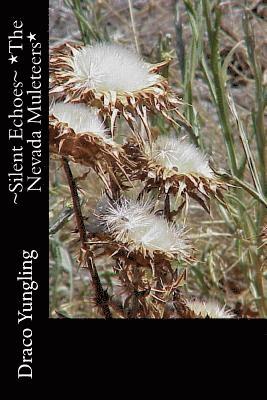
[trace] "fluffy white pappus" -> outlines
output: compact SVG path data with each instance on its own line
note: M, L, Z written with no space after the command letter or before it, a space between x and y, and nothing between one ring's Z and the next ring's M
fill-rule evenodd
M154 215L151 200L145 200L137 201L130 199L122 199L114 204L109 204L102 218L109 231L117 241L127 244L128 243L133 244L135 248L143 248L149 252L159 251L163 253L180 254L184 256L188 256L188 252L191 247L186 241L184 237L184 228L177 228L174 224L170 224L161 216Z
M95 108L90 108L83 104L78 104L59 102L52 105L50 111L50 115L53 115L61 122L67 123L76 133L85 133L87 132L94 133L103 137L107 137L107 135L105 127Z
M134 235L134 234L142 236L146 231L146 229L149 223L149 218L152 206L149 201L138 202L131 199L122 199L118 202L114 203L109 202L105 211L104 210L103 219L110 233L114 235L118 241L120 241L124 243L129 241L129 235Z
M228 319L233 318L235 317L233 313L229 310L226 310L224 305L223 307L219 305L216 301L208 301L206 302L198 300L186 300L186 304L190 310L192 310L196 315L197 316L204 318L208 317L214 319L221 319L219 318Z
M161 136L152 144L152 148L147 144L145 147L145 152L157 163L166 168L172 169L173 168L177 169L178 173L187 174L192 174L208 178L212 178L213 174L211 169L208 164L208 159L197 147L192 144L188 143L183 139L174 137Z
M93 45L88 45L79 50L75 50L72 62L73 74L80 82L80 86L100 91L132 92L139 91L152 85L157 81L158 75L149 72L150 65L146 63L135 53L127 49L120 45L105 43L100 43Z

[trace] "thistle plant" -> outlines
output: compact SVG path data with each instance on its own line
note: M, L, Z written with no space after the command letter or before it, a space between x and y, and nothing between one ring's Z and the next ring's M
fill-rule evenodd
M209 242L204 251L198 246L205 233L194 234L194 213L209 218L213 215L229 228L229 237L233 235L241 263L244 267L258 316L266 316L266 305L262 272L264 249L266 245L266 214L265 165L258 170L258 161L265 163L265 155L258 143L264 144L262 121L264 105L260 102L253 115L253 124L260 123L260 128L256 135L259 157L255 159L234 102L226 83L228 58L222 65L219 56L220 1L214 3L214 9L204 0L200 2L183 1L192 31L189 45L190 59L186 59L185 45L183 41L183 27L179 18L180 7L176 5L177 52L181 69L181 85L183 89L183 99L178 95L167 71L174 68L169 58L153 64L142 57L134 17L134 10L129 0L129 10L136 49L124 44L113 42L87 26L84 16L87 2L68 1L76 16L82 35L83 45L69 41L51 48L50 63L51 105L49 119L49 142L51 155L64 172L72 207L72 214L68 213L68 219L74 217L75 221L70 240L80 268L89 272L90 297L88 315L107 318L219 318L223 319L236 318L238 314L223 299L223 290L215 300L203 271L208 267L219 292L221 284L214 271L218 267L211 251L213 234L207 234ZM201 119L194 105L194 82L196 71L201 71L201 76L208 86L216 110L228 160L229 170L222 170L219 160L210 160L201 129ZM260 74L251 42L249 21L245 20L246 40L257 81L256 92L261 95ZM95 188L82 185L93 173L102 189L100 197L93 203L90 197ZM232 128L233 120L237 125L243 153L239 160ZM245 192L251 197L251 204L256 210L256 217L245 214ZM204 57L203 33L206 28L210 49L210 61ZM77 164L87 168L82 176L77 176ZM240 250L252 236L254 243L249 243L247 253ZM202 294L194 289L202 284ZM246 164L251 177L247 179ZM155 126L155 121L160 121L159 126Z

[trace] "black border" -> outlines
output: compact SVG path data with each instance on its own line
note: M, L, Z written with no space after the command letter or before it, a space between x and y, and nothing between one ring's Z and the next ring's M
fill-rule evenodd
M48 162L49 158L48 143L48 49L48 2L43 0L39 2L28 0L26 1L9 1L5 4L7 11L6 20L7 26L6 37L7 73L6 78L7 92L7 121L8 127L6 133L7 170L6 174L8 203L7 214L8 218L6 227L8 231L5 235L7 239L6 248L8 267L7 285L10 290L9 296L12 306L9 314L12 324L12 330L8 327L8 332L15 332L15 339L11 344L12 356L11 378L17 378L17 367L21 364L23 355L22 332L24 328L32 329L32 345L33 353L32 357L33 381L44 373L40 367L44 358L44 348L45 335L44 328L48 326L48 263L49 259L48 248ZM26 121L29 116L25 110L30 97L25 92L31 89L31 75L32 59L31 55L32 49L30 40L26 37L31 33L36 35L36 42L41 42L41 54L42 58L41 65L41 127L36 125L36 130L42 129L42 141L41 145L42 157L41 192L35 191L28 192L24 190L18 198L18 204L14 205L13 196L9 191L8 173L12 170L13 157L12 150L15 141L9 140L9 130L12 126L11 121L8 116L13 110L13 88L14 70L17 70L17 79L23 82L23 108L24 132L23 143L24 151L23 155L24 187L26 187L26 177L29 173L31 168L31 146L25 142L31 138L32 128ZM17 279L23 261L22 250L30 251L34 249L38 252L38 259L33 261L33 278L38 284L38 289L33 292L33 298L32 321L24 325L17 323L18 311L21 307L22 285ZM13 50L18 57L18 62L11 64L9 50L9 41L8 37L13 35L13 24L14 20L23 21L23 50ZM19 382L32 380L22 378Z

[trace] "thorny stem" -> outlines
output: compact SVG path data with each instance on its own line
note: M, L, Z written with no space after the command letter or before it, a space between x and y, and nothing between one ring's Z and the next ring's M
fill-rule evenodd
M133 272L133 278L132 282L136 292L134 292L133 299L132 309L131 314L131 318L135 318L137 317L138 309L139 304L137 296L138 280L138 274L137 269L138 268L134 267Z
M170 198L169 193L167 193L165 198L164 207L164 214L165 218L169 221L171 221L171 217L170 202Z
M87 268L88 269L92 279L92 283L95 293L96 303L101 310L103 316L107 319L111 319L112 317L108 304L109 297L107 293L103 288L95 265L93 259L93 255L89 248L87 241L87 236L80 205L76 184L71 171L68 161L66 157L62 157L64 171L67 179L71 194L73 204L73 208L80 237L81 244L81 248L85 255Z

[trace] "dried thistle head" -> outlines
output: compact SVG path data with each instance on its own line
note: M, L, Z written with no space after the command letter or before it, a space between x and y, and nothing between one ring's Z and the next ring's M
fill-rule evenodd
M113 91L119 93L137 92L145 88L149 87L158 82L159 77L155 74L151 74L149 68L149 64L145 63L138 55L130 51L124 47L117 44L99 43L93 46L86 46L73 52L72 66L74 76L79 77L79 83L82 89L93 89L99 92Z
M192 300L186 299L185 302L188 309L192 311L193 315L197 318L226 319L234 318L235 316L230 310L226 310L224 305L223 307L217 303L218 302L212 300L206 301L196 300L198 299Z
M104 123L101 119L96 108L90 108L83 104L77 104L58 102L52 104L49 114L54 116L58 121L68 124L69 127L74 130L76 134L86 133L90 132L100 136L106 139L110 138L107 133L108 131L105 127Z
M210 179L214 178L213 173L208 164L208 159L196 146L185 141L185 138L177 138L173 136L169 137L161 135L151 146L147 143L145 146L144 150L148 157L155 161L155 163L167 169L174 170L180 174L184 174L185 175L190 174L194 176Z
M157 140L151 143L140 144L133 140L128 142L124 147L130 159L132 157L137 160L137 166L136 170L132 172L132 179L140 179L146 182L146 190L149 191L154 188L159 188L161 193L165 194L168 193L178 196L184 196L187 203L189 197L194 198L206 211L210 212L210 196L215 196L221 203L223 200L220 189L225 189L227 186L217 179L209 166L207 157L195 146L189 143L183 138L177 138L173 136L160 136Z
M67 156L73 161L80 164L91 167L97 172L108 190L110 185L106 178L107 171L115 183L120 186L117 176L115 176L117 171L119 176L124 176L124 181L127 177L123 167L128 161L124 150L111 139L96 109L90 108L84 104L77 104L58 102L51 107L49 119L49 143L51 152L60 155Z
M67 43L53 49L50 59L51 81L51 93L62 95L66 101L77 102L82 102L100 109L103 116L111 118L111 131L113 135L115 121L118 114L123 115L134 131L133 123L136 117L140 117L148 132L147 110L160 112L169 119L167 111L174 110L181 120L187 123L177 109L181 102L171 90L165 78L158 74L159 70L169 62L152 65L143 61L137 54L117 44L101 43L93 45L82 46L75 44Z
M121 198L118 202L108 202L106 207L99 216L106 231L111 239L127 247L130 252L134 251L154 259L155 254L159 254L166 259L182 259L189 260L192 247L187 241L184 227L179 227L170 223L163 217L154 214L152 202L148 200L142 200L136 201L132 199Z
M121 197L117 202L104 195L99 202L92 216L88 218L87 232L93 251L97 250L99 246L105 249L105 254L110 256L115 260L114 269L120 283L119 291L114 292L115 297L122 294L123 300L120 307L125 317L140 317L163 318L165 314L165 304L173 298L173 293L185 278L184 270L181 276L172 264L173 259L189 262L193 260L192 253L193 249L186 236L185 228L176 226L154 212L154 202L150 199L143 198L139 199Z

